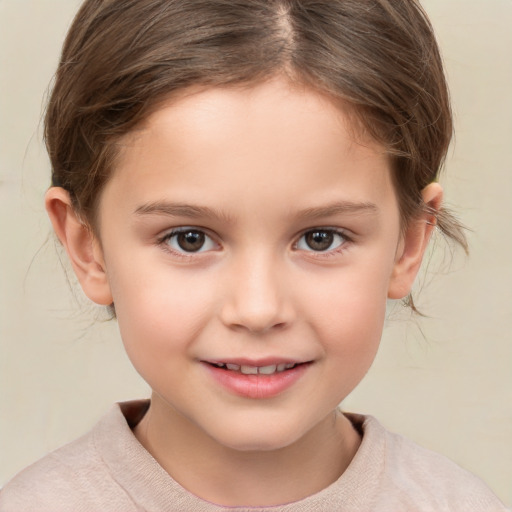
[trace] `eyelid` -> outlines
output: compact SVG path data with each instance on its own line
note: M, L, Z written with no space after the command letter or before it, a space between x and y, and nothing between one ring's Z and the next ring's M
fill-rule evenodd
M353 238L347 230L343 228L328 226L316 226L302 231L298 236L296 241L293 246L294 250L302 251L309 253L317 257L325 257L345 251L347 244L353 243ZM312 249L302 249L298 248L299 241L307 234L315 231L332 233L343 238L343 242L337 247L323 251L316 251Z
M199 232L204 234L206 238L210 240L214 244L216 249L220 248L220 245L217 241L215 236L207 229L197 226L178 226L168 230L157 239L157 245L161 246L166 251L183 258L191 258L200 254L210 252L215 249L192 251L177 250L174 248L167 242L177 235L191 231Z
M318 257L326 257L337 254L345 250L347 245L353 242L353 237L350 231L343 228L328 226L315 226L304 230L299 233L291 249L305 252ZM195 252L190 252L174 249L167 243L172 237L184 232L191 231L201 232L215 245L217 249L221 248L221 244L216 240L219 238L208 229L198 226L177 226L168 230L157 238L157 245L162 247L166 251L183 258L193 258L198 256L199 254L208 253L216 249L199 250ZM343 238L343 242L337 247L323 251L319 251L303 249L298 248L299 241L307 234L315 231L319 231L330 232Z

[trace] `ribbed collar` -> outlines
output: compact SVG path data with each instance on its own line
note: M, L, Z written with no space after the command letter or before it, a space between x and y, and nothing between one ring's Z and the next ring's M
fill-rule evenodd
M332 510L350 512L365 510L371 510L378 484L384 470L385 430L373 417L345 413L355 428L364 435L358 451L347 469L338 480L320 492L296 502L284 505L267 507L223 507L208 502L187 491L170 476L138 441L131 430L144 415L149 406L149 399L115 404L111 409L100 421L93 431L94 444L99 454L109 469L112 476L142 510L150 512L182 511L193 512L307 512Z

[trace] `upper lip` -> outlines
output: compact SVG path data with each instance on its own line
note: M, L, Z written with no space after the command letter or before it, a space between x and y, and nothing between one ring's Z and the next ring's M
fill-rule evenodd
M253 359L241 357L243 358L225 358L205 359L201 362L218 365L221 364L233 364L241 366L260 367L264 367L282 364L298 364L312 362L311 360L299 360L294 358L278 357L270 357Z

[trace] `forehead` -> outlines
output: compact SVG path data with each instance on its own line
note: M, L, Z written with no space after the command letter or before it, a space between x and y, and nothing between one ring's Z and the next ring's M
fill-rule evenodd
M276 147L296 143L302 143L304 136L308 136L313 146L321 151L323 141L328 142L327 132L344 144L344 151L357 146L361 154L361 147L367 148L369 153L386 153L385 148L369 137L363 127L355 106L305 85L278 76L262 83L229 86L205 87L191 87L174 94L166 101L160 101L149 116L135 129L122 139L120 148L129 149L147 143L150 138L157 142L159 136L166 137L172 134L178 144L189 137L199 145L204 144L216 145L221 142L228 131L240 129L239 136L263 142L272 137L274 143L265 145ZM310 137L316 131L320 133L318 137ZM280 135L279 140L274 139L277 131ZM341 131L344 138L338 138ZM125 152L121 151L121 161ZM130 151L129 158L134 155Z
M379 196L381 187L390 187L389 159L384 149L373 141L364 139L357 128L351 107L336 103L326 96L305 87L293 86L285 80L277 79L251 87L217 87L200 90L188 90L164 104L150 115L142 126L124 138L111 182L125 189L127 198L136 194L140 200L154 200L155 195L188 196L193 191L196 200L211 203L215 195L219 202L226 201L234 194L247 205L261 205L263 200L285 203L287 198L301 199L316 193L322 201L335 201L341 193L348 199L367 202L369 196Z

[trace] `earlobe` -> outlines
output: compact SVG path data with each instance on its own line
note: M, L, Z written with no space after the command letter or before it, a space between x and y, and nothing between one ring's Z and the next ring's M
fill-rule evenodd
M75 273L85 294L94 302L101 305L110 305L113 301L108 280L102 251L99 242L88 225L81 220L74 209L68 192L61 187L51 187L45 195L45 206L55 232L67 253Z
M442 187L437 183L430 183L422 192L423 202L426 207L417 219L412 219L403 236L399 246L388 289L388 298L393 299L401 299L407 296L410 292L415 279L420 267L431 235L436 223L436 213L440 210L443 194Z

